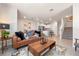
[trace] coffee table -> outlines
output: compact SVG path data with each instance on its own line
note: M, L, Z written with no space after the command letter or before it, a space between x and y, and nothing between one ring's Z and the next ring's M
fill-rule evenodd
M29 56L29 51L35 56L40 56L45 50L49 48L49 50L56 46L56 42L53 40L48 40L47 43L43 44L40 43L40 41L35 42L28 45L28 54Z

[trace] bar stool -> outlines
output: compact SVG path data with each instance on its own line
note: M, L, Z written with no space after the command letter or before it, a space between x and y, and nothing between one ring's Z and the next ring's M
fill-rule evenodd
M75 39L75 44L74 42L75 48L75 52L77 49L78 47L79 49L79 45L78 41L79 39Z

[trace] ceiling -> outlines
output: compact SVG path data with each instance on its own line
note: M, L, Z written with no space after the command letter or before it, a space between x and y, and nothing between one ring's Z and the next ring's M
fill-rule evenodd
M71 3L28 3L26 4L22 3L24 4L20 3L18 4L10 4L13 6L17 7L18 10L21 15L21 17L22 17L26 16L27 18L30 17L41 17L39 18L43 17L41 18L47 18L52 16L52 17L56 15L58 13L64 10L72 5ZM53 9L53 11L48 11L51 9Z
M21 19L27 18L28 19L37 19L35 20L41 19L39 20L44 19L45 19L45 20L50 18L51 17L52 18L59 13L64 10L70 7L71 6L73 5L70 3L13 3L11 4L2 4L3 6L8 5L9 7L9 5L14 7L18 9L18 18ZM50 9L53 9L53 11L50 11Z

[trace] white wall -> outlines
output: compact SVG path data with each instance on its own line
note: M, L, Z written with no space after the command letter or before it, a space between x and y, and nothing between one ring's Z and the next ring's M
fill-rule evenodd
M57 32L58 37L59 35L59 30L61 23L60 19L61 21L61 19L67 17L65 16L70 16L71 15L72 17L73 13L73 6L71 6L66 9L57 14L52 18L57 21L57 29L58 27ZM66 28L69 24L69 28L71 25L69 22L66 26L65 24ZM66 19L65 18L65 20L66 20Z
M24 31L26 29L27 30L32 30L36 30L38 25L36 22L30 20L24 19L18 19L18 31ZM30 25L29 24L30 21L31 25ZM24 26L25 23L26 26ZM29 28L29 26L30 26L30 28L30 29Z
M27 19L17 19L19 20L18 23L18 31L24 31L24 29L28 30L30 29L28 29L29 25L28 23L31 22L31 30L37 30L39 25L46 26L47 28L51 28L52 31L53 29L54 34L58 35L57 34L57 22L55 21L52 22L52 24L48 25L47 26L43 24L39 24L39 22L32 21ZM23 25L26 24L26 26Z
M55 20L56 20L60 21L62 17L63 18L67 16L72 16L73 14L73 6L71 6L69 7L55 15L53 18Z
M6 4L2 5L0 3L0 23L5 23L10 24L10 34L13 35L16 30L17 32L17 9L13 7Z
M78 38L79 40L79 4L73 4L73 45L75 41L75 38Z

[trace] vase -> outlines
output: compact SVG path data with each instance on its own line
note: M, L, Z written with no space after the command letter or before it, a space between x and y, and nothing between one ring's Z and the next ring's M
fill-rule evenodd
M47 39L43 37L41 39L41 44L43 44L47 43Z

